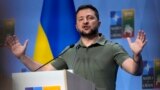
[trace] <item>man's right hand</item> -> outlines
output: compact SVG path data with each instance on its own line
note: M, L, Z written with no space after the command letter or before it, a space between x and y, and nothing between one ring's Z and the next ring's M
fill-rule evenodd
M23 45L19 42L18 38L14 35L12 36L7 36L5 43L5 44L12 52L17 58L20 58L24 56L25 54L26 49L28 42L28 40L25 41Z
M36 62L31 58L25 55L26 48L28 43L28 40L25 41L23 45L19 42L18 38L14 35L12 36L7 36L5 43L5 44L12 52L16 57L20 59L25 66L28 67L29 70L33 71L37 70L37 68L41 67L43 65L41 64ZM50 64L48 64L46 65L38 70L38 71L44 71L57 70Z

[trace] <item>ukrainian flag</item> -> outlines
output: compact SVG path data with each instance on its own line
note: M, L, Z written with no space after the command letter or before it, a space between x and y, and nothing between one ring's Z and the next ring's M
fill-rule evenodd
M79 39L79 35L75 27L75 9L73 0L44 0L43 5L41 16L40 23L38 30L37 37L35 45L34 55L33 56L35 61L39 62L39 63L43 64L47 62L55 57L57 57L60 53L65 47L74 43Z

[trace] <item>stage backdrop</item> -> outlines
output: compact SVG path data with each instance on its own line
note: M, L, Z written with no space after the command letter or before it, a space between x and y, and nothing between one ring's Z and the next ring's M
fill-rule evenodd
M99 9L101 23L100 30L100 32L104 34L106 38L107 38L122 45L129 53L132 57L132 52L129 47L128 44L127 40L123 38L113 39L110 38L110 33L111 17L110 15L111 11L118 11L122 12L125 9L134 9L134 30L135 36L139 29L143 29L146 33L148 42L143 51L142 54L144 60L153 62L156 58L160 58L160 42L159 38L160 28L160 17L159 19L160 13L160 5L159 7L160 1L158 0L74 0L75 10L79 5L86 4L92 4L97 7L98 11ZM0 19L14 19L15 21L15 32L19 39L22 44L26 39L29 39L29 42L28 47L26 51L26 54L32 57L34 52L36 39L38 30L38 26L40 22L41 14L42 12L43 0L25 0L27 1L21 0L1 0L0 3ZM26 67L13 55L12 54L8 49L4 48L0 48L0 62L1 60L0 69L0 74L10 77L12 73L17 72L26 71ZM117 77L117 85L116 90L142 90L142 77L140 76L133 76L127 73L121 69L119 69ZM133 37L134 41L135 37Z

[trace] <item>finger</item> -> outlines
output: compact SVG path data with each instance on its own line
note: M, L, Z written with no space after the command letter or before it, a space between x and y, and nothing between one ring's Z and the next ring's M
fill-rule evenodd
M146 34L144 33L143 35L142 42L145 42L146 40Z
M13 36L8 36L7 39L7 44L10 48L13 44Z
M143 43L143 48L145 46L148 41L146 39Z
M131 38L128 37L127 40L129 44L133 43L131 42Z
M146 38L146 35L144 31L141 31L140 41L141 40L143 42L145 42Z
M5 39L5 46L8 46L9 35L7 35L7 37Z
M28 41L27 39L24 43L24 47L26 48L28 44L29 39Z
M14 34L12 41L12 45L16 44L15 43L16 36Z
M141 30L140 33L139 39L142 40L144 39L144 31Z
M5 46L9 48L13 47L12 46L12 36L11 35L7 35L5 42Z
M138 35L137 35L136 39L140 39L140 31L138 31Z
M18 38L17 38L15 34L13 37L13 42L14 44L18 44L19 42Z

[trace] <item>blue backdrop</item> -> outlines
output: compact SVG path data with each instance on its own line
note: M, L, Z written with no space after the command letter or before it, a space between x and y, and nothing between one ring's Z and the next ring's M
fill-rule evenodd
M160 58L160 42L159 38L160 28L160 0L74 0L74 3L76 8L76 10L79 5L84 4L92 4L97 7L98 11L99 9L101 23L100 32L104 34L106 38L110 39L110 11L120 11L124 9L131 9L131 8L135 9L135 34L139 31L137 30L143 28L147 35L148 42L144 49L142 53L144 61L145 60L153 61L156 58ZM9 0L1 0L0 3L0 19L9 18L14 18L16 23L15 30L16 35L17 35L23 44L24 40L29 39L29 42L26 54L32 57L36 38L38 27L39 22L41 13L43 0L25 0L27 1L21 0ZM21 70L26 67L17 59L6 48L0 48L0 59L1 63L0 68L0 73L6 75L11 76L11 73L16 72L21 72ZM127 73L121 69L119 69L117 77L117 90L142 90L142 83L141 76L133 76ZM128 43L126 39L113 39L113 41L120 43L129 53L132 57L132 53L128 45Z

